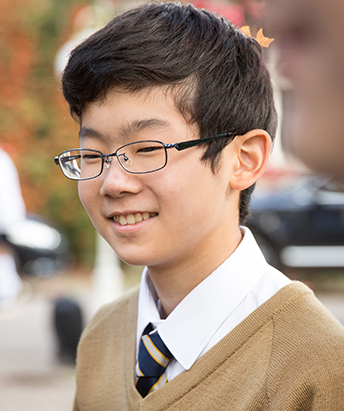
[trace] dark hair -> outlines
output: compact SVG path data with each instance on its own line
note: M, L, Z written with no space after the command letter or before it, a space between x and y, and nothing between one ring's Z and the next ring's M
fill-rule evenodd
M235 132L238 136L257 128L266 130L274 139L277 121L270 76L264 62L261 48L255 40L244 35L227 20L204 9L200 10L189 4L173 3L150 3L128 11L116 17L102 29L95 33L73 50L63 75L62 81L63 93L69 105L72 116L80 121L85 104L91 102L104 100L109 90L115 87L120 87L130 92L156 86L169 86L174 94L176 107L190 123L194 122L198 125L201 138L227 132ZM209 161L214 173L222 150L229 141L221 139L209 144L203 156L203 161ZM241 192L240 203L240 224L248 217L250 197L255 185Z

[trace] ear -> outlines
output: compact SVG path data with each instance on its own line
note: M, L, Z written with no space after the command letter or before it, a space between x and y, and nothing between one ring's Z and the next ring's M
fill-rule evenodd
M266 131L259 129L255 129L241 136L237 136L233 141L236 159L230 183L231 187L237 190L241 191L249 187L259 179L266 169L271 150L272 140L270 136Z

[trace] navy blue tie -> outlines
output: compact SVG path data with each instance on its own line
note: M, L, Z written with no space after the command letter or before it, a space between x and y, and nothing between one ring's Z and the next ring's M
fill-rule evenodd
M141 338L136 369L137 381L136 388L144 398L149 393L164 385L167 381L165 370L168 364L173 356L163 342L158 333L149 334L153 329L151 322L145 329Z

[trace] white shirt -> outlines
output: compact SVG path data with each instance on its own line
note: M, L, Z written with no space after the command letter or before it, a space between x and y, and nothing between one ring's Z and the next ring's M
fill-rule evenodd
M17 172L13 162L8 154L4 150L0 149L0 234L6 233L7 228L13 223L25 219L26 213L24 202L22 196Z
M185 297L166 319L162 320L159 314L159 301L152 282L149 276L147 268L143 271L139 296L137 331L137 353L141 336L147 324L151 322L174 357L166 369L167 379L171 380L184 370L190 369L194 362L232 330L252 312L290 282L286 276L268 264L261 252L250 230L242 226L243 239L232 255L220 266Z

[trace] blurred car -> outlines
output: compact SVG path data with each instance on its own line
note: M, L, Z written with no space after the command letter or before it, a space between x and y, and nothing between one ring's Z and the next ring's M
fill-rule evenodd
M294 181L291 185L269 192L259 194L252 198L251 211L252 215L247 225L252 231L268 262L278 268L286 267L344 267L344 190L342 186L328 179L313 175Z
M20 221L12 225L3 236L5 240L12 248L16 262L18 271L20 274L32 276L47 277L66 268L72 262L73 258L67 237L57 228L40 215L29 214L26 220Z

